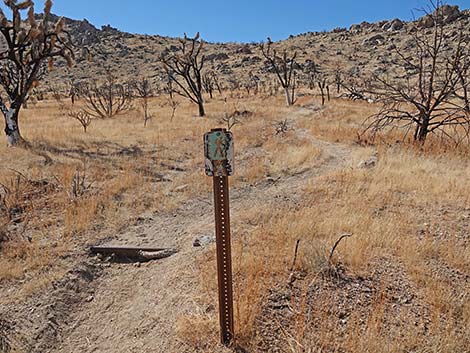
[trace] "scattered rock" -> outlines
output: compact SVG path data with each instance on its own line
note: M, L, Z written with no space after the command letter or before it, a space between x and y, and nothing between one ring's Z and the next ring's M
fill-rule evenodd
M193 242L193 246L196 247L202 247L207 246L215 242L216 240L214 236L212 235L203 235L201 236L196 238Z
M85 300L86 302L90 302L94 300L94 296L92 295L88 296Z
M228 60L229 58L229 56L225 53L214 53L206 56L206 59L209 61L217 61Z
M367 159L362 161L358 164L358 168L365 169L372 168L376 166L378 162L378 156L379 155L375 154L374 155Z
M363 41L363 45L367 45L374 46L379 45L385 43L386 40L385 37L379 34L375 35L374 35L368 38Z

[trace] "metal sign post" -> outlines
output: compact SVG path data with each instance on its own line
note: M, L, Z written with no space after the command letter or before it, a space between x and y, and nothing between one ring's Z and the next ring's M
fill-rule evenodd
M230 221L228 176L233 174L233 134L224 129L215 129L204 135L205 155L205 166L206 174L213 177L214 191L215 219L218 275L219 301L219 316L221 332L221 342L225 345L229 345L233 342L234 336L233 300L232 277L231 250Z

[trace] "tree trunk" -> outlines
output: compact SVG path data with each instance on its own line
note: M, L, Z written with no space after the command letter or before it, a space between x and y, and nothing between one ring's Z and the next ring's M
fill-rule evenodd
M427 136L429 132L429 117L424 117L424 118L417 126L414 137L415 141L417 141L423 144L426 140Z
M424 144L425 140L426 142L427 135L429 131L428 130L428 126L426 125L421 125L419 129L417 139L419 142Z
M205 112L204 108L203 101L199 101L198 104L199 111L199 115L200 117L204 117L205 116Z
M21 136L18 124L18 120L19 110L13 107L4 111L3 110L5 122L5 133L7 137L8 146L14 146L19 144L23 140Z
M284 88L286 97L287 104L288 106L292 106L293 104L293 100L290 93L289 87L286 87Z

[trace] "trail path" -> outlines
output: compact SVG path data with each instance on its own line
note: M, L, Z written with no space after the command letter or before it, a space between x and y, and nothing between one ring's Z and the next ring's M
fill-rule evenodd
M175 335L175 325L181 314L198 311L197 298L201 296L199 282L201 278L197 266L197 258L205 249L200 247L193 247L193 241L196 236L213 233L213 212L212 201L199 198L187 202L173 215L152 215L116 237L110 244L155 245L161 247L175 247L179 249L178 253L169 258L144 264L139 267L132 264L111 264L96 281L94 298L89 302L82 303L69 320L74 325L62 330L62 341L53 352L81 353L86 352L115 353L144 352L185 352L191 350ZM274 183L262 182L254 186L231 190L231 206L232 218L236 217L237 212L256 203L271 202L280 195L297 196L307 181L348 165L351 159L351 146L332 143L316 139L303 130L297 130L300 137L308 137L313 144L322 150L322 163L318 166L296 175L285 177ZM312 112L305 109L299 109L288 118L294 122Z

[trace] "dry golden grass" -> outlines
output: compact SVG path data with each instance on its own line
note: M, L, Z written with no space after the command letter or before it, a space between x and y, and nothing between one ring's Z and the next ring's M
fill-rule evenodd
M294 330L279 333L293 352L308 350L358 352L401 352L406 351L427 352L431 346L442 352L461 352L467 340L470 315L468 295L468 284L453 281L452 272L469 273L468 222L470 215L470 164L460 150L444 149L432 141L425 149L397 142L395 132L366 147L355 144L361 123L376 107L365 103L334 100L322 110L307 110L319 103L317 98L303 97L298 103L306 108L286 109L282 97L246 97L228 100L216 99L208 103L209 116L205 120L194 116L195 108L183 102L172 122L169 107L161 107L161 99L152 100L151 109L155 117L146 129L136 111L112 119L94 121L86 134L51 102L40 102L35 108L22 112L21 125L25 137L33 146L29 149L11 149L1 146L0 183L7 184L18 176L5 166L23 174L30 181L47 180L51 186L44 191L22 179L20 200L10 195L9 204L23 204L22 216L27 225L21 232L11 232L16 238L4 243L0 260L0 281L27 280L22 292L29 296L60 276L66 267L59 257L96 240L106 232L117 231L144 211L170 212L189 199L208 196L211 191L210 179L203 175L201 138L204 132L222 124L218 121L226 110L250 110L251 115L233 129L236 143L236 174L230 182L237 189L271 178L288 178L316 168L321 172L318 177L298 181L294 187L300 196L299 200L288 200L278 203L252 200L234 216L234 236L235 309L238 343L254 351L260 335L259 324L268 293L280 283L285 283L289 276L295 242L301 240L297 269L306 273L306 284L327 267L328 251L342 233L353 233L338 248L334 258L334 264L341 263L351 275L368 276L379 259L395 260L404 266L401 276L412 282L418 296L429 313L429 330L426 336L408 326L384 328L388 302L379 295L367 309L365 323L350 319L345 333L338 328L335 315L325 309L315 312L324 324L313 334L303 310L295 317ZM215 312L183 316L177 324L179 334L197 351L213 351L217 338L214 332L217 320ZM307 136L309 132L314 138L350 144L347 164L323 170L323 148ZM214 253L210 248L200 260L201 278L215 278ZM71 197L70 189L78 170L86 175L85 185L93 184L78 197ZM295 130L276 137L273 123L290 116ZM202 291L211 302L216 296L216 281L201 281ZM377 165L369 169L357 168L358 163L376 153L378 157ZM317 307L331 308L336 299L332 292L316 302ZM303 291L303 302L307 309L308 291ZM44 155L49 156L53 163L46 164ZM210 343L201 339L207 334L211 339ZM331 342L337 342L337 347L331 350ZM166 177L172 182L160 182Z
M468 247L468 220L470 209L469 184L470 164L460 150L444 149L432 144L424 150L408 144L390 144L384 139L377 146L351 148L350 164L306 182L303 191L302 208L288 202L281 206L262 203L253 205L237 213L234 270L236 280L235 301L238 342L252 350L256 350L259 325L267 294L280 283L286 284L296 240L301 240L298 268L307 273L310 279L326 268L330 249L342 233L353 233L352 237L341 243L334 258L336 263L341 262L350 273L368 276L376 262L386 259L404 264L404 269L398 275L411 280L419 296L430 313L430 331L425 335L409 326L389 327L384 317L388 303L379 300L368 312L366 324L350 323L347 327L348 335L338 334L337 317L318 312L325 324L320 328L322 334L309 336L307 315L298 317L295 331L297 339L293 339L287 331L281 340L300 343L291 345L292 351L299 352L324 346L325 351L368 352L401 352L413 349L418 352L425 352L435 346L443 352L463 351L467 344L470 310L468 294L469 288L466 282L455 283L447 277L454 271L464 274L470 272L470 251ZM321 119L316 112L306 115L296 125L310 130L314 136L334 141L354 142L364 116L371 108L355 102L336 101L321 113ZM251 173L258 175L267 173L293 175L298 167L313 167L321 151L302 141L285 143L268 139L262 146L276 155L286 157L270 163L268 168L261 158L251 164ZM357 167L360 161L368 158L376 152L379 158L375 168L363 169ZM201 265L202 274L216 276L211 264L215 261L211 252ZM215 297L216 287L208 285L205 290ZM318 302L318 306L327 305L328 297L324 303ZM337 342L336 349L331 348L332 342Z

